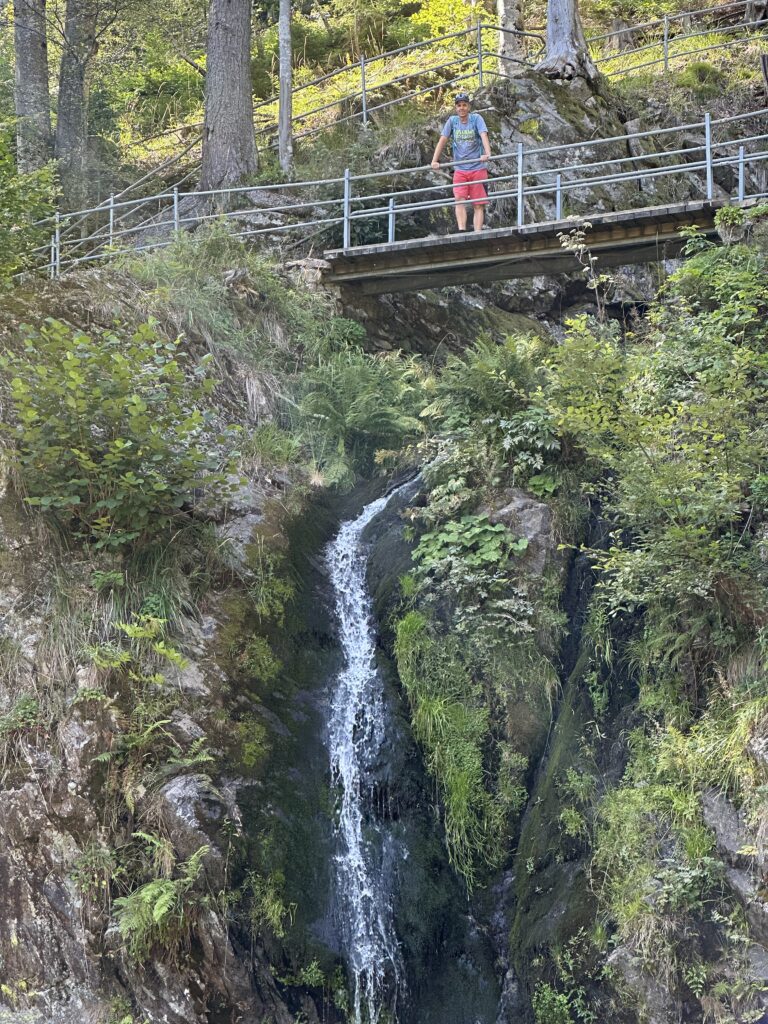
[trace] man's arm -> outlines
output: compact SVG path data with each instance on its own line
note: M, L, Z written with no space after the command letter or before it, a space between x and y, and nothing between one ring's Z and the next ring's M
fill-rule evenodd
M433 169L439 169L439 159L447 144L448 137L444 135L441 135L436 146L431 163ZM486 137L487 139L487 132Z
M485 162L490 158L491 154L488 131L480 131L480 136L483 147L483 153L480 159Z

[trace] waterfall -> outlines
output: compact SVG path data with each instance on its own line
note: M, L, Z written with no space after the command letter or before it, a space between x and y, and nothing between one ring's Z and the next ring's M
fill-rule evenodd
M402 958L395 932L390 894L386 889L382 867L384 837L375 818L373 768L378 761L386 733L387 711L375 662L375 639L371 600L366 587L367 550L361 539L365 527L386 507L392 494L368 504L357 518L344 523L326 551L345 665L335 682L329 725L332 782L338 794L335 863L338 909L346 957L354 982L354 1024L377 1024L385 1003L393 1014L397 995L404 987Z

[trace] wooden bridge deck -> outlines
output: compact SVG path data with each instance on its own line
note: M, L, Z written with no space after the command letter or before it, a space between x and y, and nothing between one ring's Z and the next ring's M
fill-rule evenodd
M625 264L653 262L678 255L683 244L679 232L684 225L697 225L705 235L714 235L714 214L726 202L718 200L689 202L527 225L520 227L501 227L477 233L455 234L329 251L323 255L329 266L323 273L324 283L354 288L366 294L379 294L513 278L569 273L578 268L574 253L563 247L558 235L590 223L585 239L589 251L598 258L597 270Z

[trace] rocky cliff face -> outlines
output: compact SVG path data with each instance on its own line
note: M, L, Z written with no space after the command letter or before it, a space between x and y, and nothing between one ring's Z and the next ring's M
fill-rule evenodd
M131 829L145 829L166 837L168 857L181 863L204 847L204 888L210 895L227 891L233 842L243 829L237 794L241 781L218 768L168 767L164 781L138 779L128 821L117 821L110 758L130 730L131 703L112 690L107 671L99 668L64 634L77 629L77 614L98 614L95 606L77 605L75 591L87 591L82 565L61 563L37 521L23 511L18 499L6 488L0 506L0 593L3 676L0 688L0 716L3 759L3 795L0 804L0 875L4 897L0 906L0 962L2 966L3 1021L72 1023L140 1019L178 1024L215 1019L216 1007L282 1023L294 1020L279 995L258 944L247 953L231 935L225 916L212 898L200 909L193 924L188 952L170 959L151 957L138 962L126 956L107 915L111 892L120 892L119 880L111 876L115 844L130 842ZM209 613L188 621L177 639L186 659L158 685L173 708L161 726L182 750L207 743L216 751L217 717L228 718L232 693L214 655L223 611L212 594ZM227 519L227 530L259 518L265 494L252 490L252 501Z

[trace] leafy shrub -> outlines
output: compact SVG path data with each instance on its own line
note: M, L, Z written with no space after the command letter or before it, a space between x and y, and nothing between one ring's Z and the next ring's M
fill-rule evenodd
M34 257L32 251L36 247L47 242L51 234L51 227L34 223L53 213L54 204L53 167L26 174L17 173L13 156L11 135L6 125L0 125L0 282L4 281L25 268Z
M535 1020L536 1024L571 1024L571 1018L568 999L564 993L559 993L550 985L546 983L540 983L535 990L532 1002Z
M0 364L9 376L15 423L9 430L16 444L15 456L28 503L50 514L96 547L120 548L159 537L185 517L184 506L193 503L200 487L220 497L228 490L227 472L232 470L231 456L224 460L224 471L220 471L213 443L230 443L230 437L210 437L210 422L201 405L214 387L207 373L207 358L192 370L179 342L163 341L149 322L130 335L110 331L88 335L52 319L38 331L27 331L23 352L6 352Z
M515 539L503 523L490 524L487 513L473 515L466 515L457 520L452 520L436 530L423 534L413 556L416 561L421 563L422 570L427 573L438 570L449 560L458 559L471 567L502 566L512 553L523 553L529 544L526 538Z
M373 469L376 449L400 446L406 439L415 437L421 432L421 424L416 416L419 372L414 361L404 360L398 355L371 357L361 352L347 351L328 358L306 373L304 395L300 408L302 433L318 468L328 483L348 480L358 473L368 473Z

